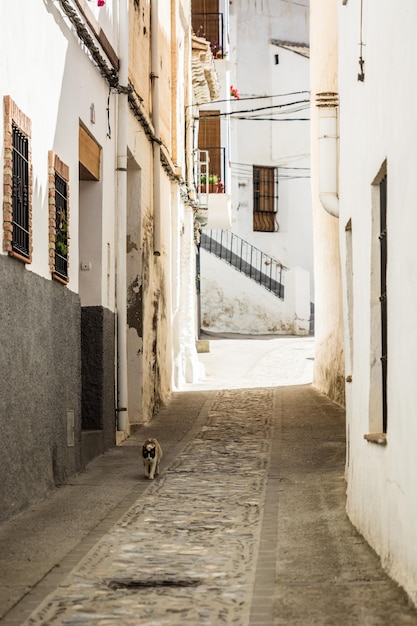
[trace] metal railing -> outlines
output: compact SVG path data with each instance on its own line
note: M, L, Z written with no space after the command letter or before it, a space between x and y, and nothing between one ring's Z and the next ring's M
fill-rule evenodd
M274 258L262 251L232 232L227 230L203 230L201 234L200 246L224 261L256 282L281 299L284 299L284 278L287 268Z
M195 187L199 190L202 185L209 192L208 186L211 182L213 186L210 192L215 193L220 192L225 192L228 185L228 181L226 181L226 151L225 147L206 147L195 150L195 164L194 168L195 178Z
M29 144L27 136L14 124L12 126L12 144L13 148L12 153L13 164L12 175L12 202L13 212L12 249L27 258L30 256L30 249L29 184Z

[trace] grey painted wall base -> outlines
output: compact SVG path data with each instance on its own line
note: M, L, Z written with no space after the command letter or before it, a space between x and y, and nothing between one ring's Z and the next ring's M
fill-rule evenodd
M79 296L60 283L40 277L14 258L0 254L0 439L2 446L0 457L0 523L11 518L41 499L72 475L82 470L88 462L115 444L115 341L114 337L115 315L102 307L89 307L81 309Z
M105 448L103 438L103 430L82 430L82 460L84 467L95 458L104 452Z
M1 443L0 466L0 522L9 519L46 495L57 485L82 469L81 446L81 349L80 334L81 312L79 297L62 284L38 276L18 260L0 254L0 439Z
M112 312L102 307L82 307L81 312L81 339L82 361L82 430L90 432L83 437L83 458L90 460L115 445L116 436L115 397L115 317ZM97 431L96 437L89 431Z

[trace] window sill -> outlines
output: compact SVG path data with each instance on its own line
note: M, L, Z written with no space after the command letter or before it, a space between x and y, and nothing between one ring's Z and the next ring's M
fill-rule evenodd
M69 277L65 279L60 276L54 272L52 272L52 279L64 285L67 285L69 281Z
M9 250L8 253L8 255L16 259L21 262L25 263L26 264L30 264L31 262L31 258L29 257L24 256L24 255L17 252L13 250Z
M372 433L370 434L366 434L364 435L364 439L369 442L384 446L387 445L387 437L386 433Z

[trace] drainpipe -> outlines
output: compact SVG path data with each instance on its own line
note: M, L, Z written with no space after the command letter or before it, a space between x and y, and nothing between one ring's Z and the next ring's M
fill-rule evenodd
M119 59L120 63L119 76L119 82L121 89L118 94L117 175L117 271L116 284L117 310L117 349L118 361L117 374L118 378L117 383L118 396L117 401L117 431L127 431L129 426L128 409L127 354L127 302L126 271L127 187L127 127L128 105L128 4L129 0L119 0Z
M318 111L319 153L319 198L324 209L333 216L339 217L338 176L338 120L337 116L338 98L337 93L331 92L317 93L316 100Z
M159 49L159 25L158 0L152 0L151 5L151 69L152 91L152 121L154 130L153 151L153 200L154 222L153 247L155 256L161 256L161 199L160 154L161 147L160 132L160 125L159 120L160 116L159 93L159 72L160 68Z

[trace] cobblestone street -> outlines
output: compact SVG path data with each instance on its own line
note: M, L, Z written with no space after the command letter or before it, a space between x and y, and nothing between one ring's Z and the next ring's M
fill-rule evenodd
M417 612L409 606L406 596L382 570L377 557L350 524L344 512L345 493L344 466L345 460L344 411L307 385L188 391L176 394L169 406L162 409L149 426L143 428L113 453L92 462L78 484L90 484L110 482L114 468L109 461L121 458L133 469L131 486L124 498L83 540L56 558L56 564L27 589L20 600L3 613L2 626L32 625L163 626L192 626L379 625L417 624ZM138 456L142 439L156 435L164 448L161 476L153 482L145 480ZM2 546L14 541L17 560L19 548L12 531L30 534L31 512L16 523L0 529ZM55 506L53 497L39 508L47 526ZM1 560L3 586L14 583L3 573L8 566L13 571L13 549L10 558ZM263 368L266 360L255 357L256 369ZM22 561L20 577L26 568Z
M94 623L105 625L116 624L243 624L247 623L254 577L270 451L273 411L273 390L257 390L243 395L235 392L222 392L215 398L206 423L173 464L159 479L151 484L144 495L83 560L61 587L27 622L33 624L72 624L89 623L94 615Z

